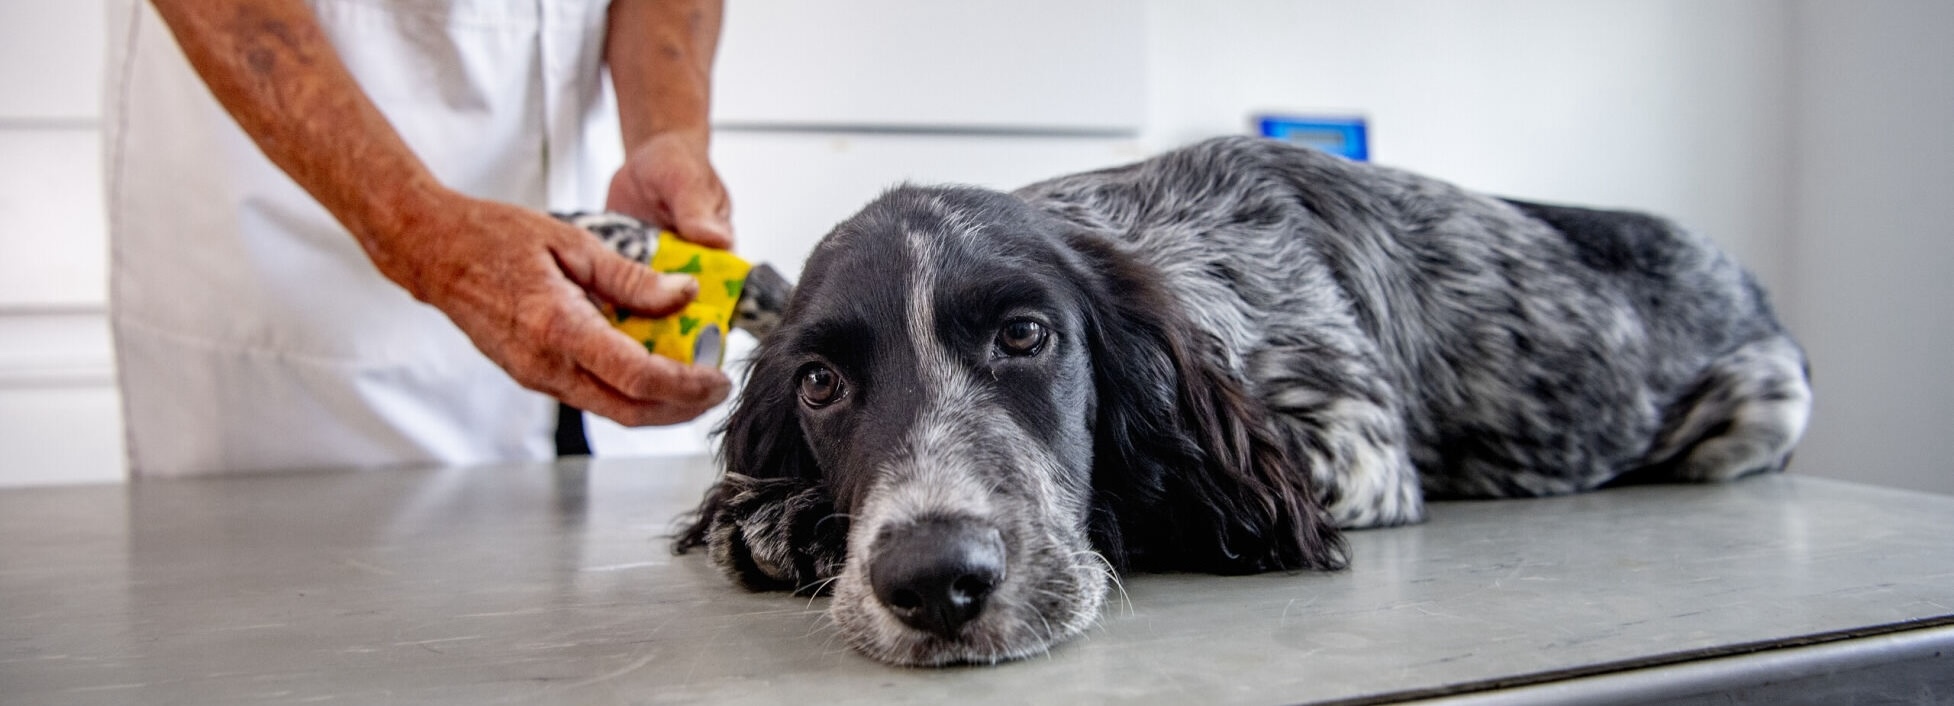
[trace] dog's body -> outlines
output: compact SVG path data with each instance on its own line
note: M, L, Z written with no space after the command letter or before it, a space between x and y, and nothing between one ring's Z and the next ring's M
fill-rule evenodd
M834 578L834 617L851 645L880 660L914 664L997 661L1044 650L1096 620L1113 568L1243 573L1343 565L1338 529L1420 521L1425 497L1514 497L1574 493L1619 480L1721 480L1781 468L1805 425L1810 399L1802 353L1780 328L1753 279L1705 240L1649 216L1499 201L1424 178L1273 142L1223 138L1122 168L1058 178L1007 195L971 189L897 188L839 226L814 252L779 330L763 341L725 436L726 473L679 546L706 546L729 574L752 589L810 589Z

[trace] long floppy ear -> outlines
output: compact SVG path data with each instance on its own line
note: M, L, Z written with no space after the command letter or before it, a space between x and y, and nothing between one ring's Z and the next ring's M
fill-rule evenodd
M796 403L791 391L792 364L782 358L776 341L763 340L746 384L720 433L725 473L710 490L673 545L677 554L702 546L729 579L750 590L786 590L812 593L824 591L828 580L840 572L845 554L846 520L839 517L795 415Z
M1194 326L1176 299L1159 284L1160 275L1096 237L1076 236L1067 239L1089 268L1090 338L1098 402L1095 436L1093 537L1096 545L1117 563L1143 569L1241 573L1301 569L1340 569L1348 563L1345 542L1314 493L1304 455L1272 430L1263 402L1252 397L1226 364L1219 340Z

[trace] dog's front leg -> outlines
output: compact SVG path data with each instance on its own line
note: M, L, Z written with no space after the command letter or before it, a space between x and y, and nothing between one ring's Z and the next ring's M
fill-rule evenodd
M1295 452L1305 456L1317 496L1338 527L1351 529L1416 523L1425 519L1419 478L1410 457L1400 399L1353 336L1340 340L1302 342L1265 348L1250 358L1250 374L1279 431Z
M729 472L710 496L704 509L704 532L697 542L705 545L715 563L732 581L754 591L786 590L801 593L821 593L844 565L847 522L836 510L824 487L797 479L760 479Z

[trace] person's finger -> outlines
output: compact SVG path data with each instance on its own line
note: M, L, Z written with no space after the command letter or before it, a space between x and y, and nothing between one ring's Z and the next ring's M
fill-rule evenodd
M712 193L716 190L706 189L701 193L674 203L674 230L681 237L689 241L710 247L729 250L733 244L732 225L727 217L726 198L713 198Z
M722 372L709 367L685 365L671 359L648 354L642 345L610 327L599 313L586 307L584 315L564 318L543 343L567 354L577 367L617 393L628 404L643 405L658 401L677 408L695 408L700 411L723 400L730 391L730 382ZM585 407L629 424L635 414L609 408Z
M724 250L732 248L734 242L730 223L723 219L711 217L699 217L691 218L679 217L675 232L681 237L691 242L710 247Z
M723 374L714 369L680 365L676 361L652 355L635 342L608 327L594 311L578 299L578 307L537 307L554 311L526 316L531 335L519 339L529 344L506 349L498 359L523 386L552 395L563 402L631 426L670 424L691 420L725 399L731 387ZM595 326L587 317L596 316Z
M577 283L599 298L632 311L642 316L663 317L679 312L696 297L700 286L696 278L680 274L661 274L639 263L617 256L599 256L592 265L588 281Z
M649 317L667 316L682 310L697 294L699 285L696 279L687 275L661 274L642 264L616 254L593 238L583 238L557 250L558 265L570 281L598 299Z
M605 204L605 210L625 214L649 223L657 223L659 219L652 201L644 191L642 183L636 178L630 165L628 164L614 175L608 189Z
M730 385L719 371L695 366L685 366L666 358L649 355L638 349L634 357L649 372L611 371L630 385L639 386L638 394L628 394L597 373L587 369L579 368L558 376L556 396L567 404L595 413L628 426L665 425L693 419L723 401L730 391Z
M572 403L567 395L563 398L566 402L585 410L631 427L668 425L693 420L721 401L724 397L709 397L700 401L678 402L663 400L636 400L623 395L587 371L578 371L579 380L574 388L579 398L588 400L587 404Z

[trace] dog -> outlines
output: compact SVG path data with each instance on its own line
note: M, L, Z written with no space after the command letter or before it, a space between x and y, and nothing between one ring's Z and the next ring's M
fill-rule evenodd
M1783 469L1809 418L1808 365L1753 278L1705 239L1652 216L1496 199L1423 177L1275 141L1223 137L1119 168L1055 178L1008 194L961 187L896 187L835 228L813 251L778 326L757 345L743 389L722 430L724 472L675 542L676 551L703 548L731 579L750 590L832 591L830 614L846 643L871 658L899 665L991 663L1042 653L1094 624L1118 571L1186 571L1225 574L1344 568L1349 558L1340 530L1420 522L1427 498L1510 498L1569 494L1622 482L1719 481Z

